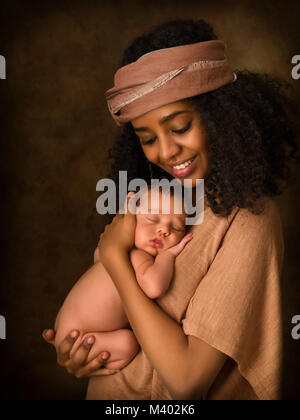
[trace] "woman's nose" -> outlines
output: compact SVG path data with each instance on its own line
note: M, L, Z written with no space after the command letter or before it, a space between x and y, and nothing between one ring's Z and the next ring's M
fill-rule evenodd
M159 150L159 157L161 161L166 162L171 161L172 158L177 155L180 151L180 147L174 139L169 137L170 136L166 135L160 138L159 145L160 145Z

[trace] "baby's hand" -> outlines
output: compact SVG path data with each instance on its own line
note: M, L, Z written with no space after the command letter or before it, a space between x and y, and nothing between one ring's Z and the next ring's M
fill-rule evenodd
M181 241L176 245L166 250L166 251L170 252L176 257L179 255L189 241L193 239L193 235L194 234L190 233L186 235L185 235Z

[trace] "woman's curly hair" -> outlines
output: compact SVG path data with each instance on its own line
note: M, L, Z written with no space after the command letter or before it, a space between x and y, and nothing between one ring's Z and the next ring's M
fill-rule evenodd
M216 90L186 99L192 105L199 111L199 115L208 135L208 144L211 160L210 172L205 179L204 187L208 203L214 213L221 216L228 216L234 207L246 208L257 215L264 209L262 198L282 194L280 182L290 179L290 169L288 163L293 159L299 164L298 149L295 137L295 131L288 115L288 109L292 108L287 96L283 91L286 86L266 75L245 71L236 71L237 80ZM177 20L160 25L149 33L137 38L125 52L120 65L123 66L135 61L141 56L153 50L217 39L211 26L202 20ZM166 178L170 181L173 177L146 159L131 123L127 123L109 152L109 158L113 159L110 177L118 184L119 170L126 170L128 179L141 178L150 183L152 178Z

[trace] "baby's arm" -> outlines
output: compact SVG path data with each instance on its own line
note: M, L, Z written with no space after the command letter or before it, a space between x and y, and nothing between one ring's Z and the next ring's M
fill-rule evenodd
M172 254L165 251L155 258L153 257L145 251L140 249L133 249L130 253L131 260L136 276L138 282L145 294L152 299L160 297L168 289L173 273L173 269L175 258Z
M144 251L139 249L133 249L130 255L132 264L135 270L137 280L141 287L148 297L155 299L163 296L168 289L173 276L174 266L176 256L178 256L188 241L192 240L192 235L190 234L184 237L179 244L162 252L153 259L153 257Z

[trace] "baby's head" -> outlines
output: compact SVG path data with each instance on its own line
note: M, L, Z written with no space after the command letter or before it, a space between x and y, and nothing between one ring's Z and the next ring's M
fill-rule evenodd
M141 200L137 206L136 217L136 221L135 244L136 248L142 249L154 256L167 249L179 243L186 233L185 221L186 215L184 211L184 205L182 196L177 194L172 189L167 193L153 189L149 188L140 194ZM163 204L163 200L170 201L170 211L166 212ZM179 206L182 210L180 214L176 214L176 209Z

